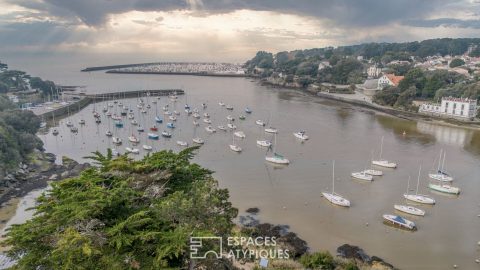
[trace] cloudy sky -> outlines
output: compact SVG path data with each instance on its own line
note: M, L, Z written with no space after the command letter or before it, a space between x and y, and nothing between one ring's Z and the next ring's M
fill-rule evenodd
M0 0L0 59L17 55L60 55L111 56L121 62L133 59L134 62L150 60L234 61L243 62L259 50L277 51L352 44L376 41L408 41L442 37L480 37L480 0L267 0Z

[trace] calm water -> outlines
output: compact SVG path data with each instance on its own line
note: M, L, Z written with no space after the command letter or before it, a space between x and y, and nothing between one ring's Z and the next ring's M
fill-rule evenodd
M190 142L193 136L199 136L207 141L193 161L213 170L221 186L230 190L231 200L242 214L247 207L260 207L260 221L288 225L315 250L327 249L334 253L339 244L349 243L363 247L367 253L378 256L403 269L451 269L455 263L462 269L478 269L475 259L480 258L480 216L480 148L480 132L471 130L402 120L345 105L319 99L293 91L266 88L248 79L177 76L119 75L99 73L80 73L68 70L48 77L62 83L86 85L89 92L107 92L132 89L181 87L186 90L188 96L182 96L171 107L181 112L172 139L148 140L155 150L168 149L181 150L175 142L180 139ZM92 114L93 104L71 117L76 126L80 117L88 120L77 135L72 135L65 126L65 119L60 122L60 135L42 134L47 151L81 160L92 151L112 147L111 140L104 135L107 129L115 130L102 114L102 124L95 125ZM420 206L428 212L424 218L407 217L417 223L418 232L407 232L382 224L382 214L394 213L393 204L403 202L402 195L406 190L408 177L413 177L411 186L415 186L419 164L423 166L419 192L431 195L437 200L436 206ZM244 114L243 110L247 105L254 111L245 121L235 120L238 129L246 133L246 139L236 141L244 150L239 155L227 148L232 139L231 132L218 131L214 134L207 133L203 121L196 130L182 109L187 99L191 106L201 109L201 102L207 103L214 126L227 123L226 116ZM428 182L427 173L434 167L433 163L441 148L447 151L446 167L456 178L454 184L463 190L459 197L430 192L427 187ZM288 167L275 167L264 162L265 150L256 146L255 140L266 135L254 122L258 119L269 120L271 124L279 129L277 150L292 161ZM398 163L399 167L394 170L384 170L384 175L369 183L353 180L349 173L368 167L372 150L378 155L381 136L385 137L383 156ZM333 206L320 196L320 192L331 188L332 160L336 160L336 191L351 200L352 206L348 209ZM121 100L135 110L136 118L147 130L154 123L155 105L142 117L136 107L136 99ZM127 137L136 130L125 119L125 127L115 131L125 142L118 148L122 153L128 144ZM304 128L311 138L302 144L291 133ZM218 105L220 101L233 105L236 109L231 113ZM159 114L164 112L160 109L170 101L163 97L158 103ZM141 145L147 140L145 131L138 147L142 153ZM100 111L104 104L97 104ZM163 123L159 131L166 129Z

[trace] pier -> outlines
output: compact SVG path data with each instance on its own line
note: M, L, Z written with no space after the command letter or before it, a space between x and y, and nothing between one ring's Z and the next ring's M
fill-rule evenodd
M177 89L158 89L156 90L140 90L126 91L106 93L90 94L74 92L64 92L61 94L68 97L72 101L65 105L58 103L54 105L61 105L57 107L49 106L51 107L38 107L31 109L35 114L45 120L49 120L54 117L59 118L70 113L76 113L92 103L116 99L120 99L142 97L149 97L166 96L174 94L177 95L183 95L185 90Z

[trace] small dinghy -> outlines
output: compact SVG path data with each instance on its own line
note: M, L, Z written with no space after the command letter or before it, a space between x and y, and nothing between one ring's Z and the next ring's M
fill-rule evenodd
M110 131L106 131L105 135L108 137L114 136L112 135L114 134Z
M155 122L159 123L163 123L163 119L161 117L157 116L155 118Z
M206 118L202 120L204 121L202 122L208 123L206 124L211 124L212 123L210 119Z
M218 129L224 131L226 131L227 130L225 126L221 125L217 126Z
M230 123L226 125L228 126L227 127L232 130L236 129L237 128L236 125Z
M234 121L234 118L230 115L229 115L225 118L229 121Z
M142 147L144 150L150 151L154 148L153 147L149 145L145 145L145 143Z
M194 138L193 137L192 141L197 144L204 144L204 140L198 137Z
M245 112L249 114L253 113L252 112L252 110L251 109L247 107L246 109L245 107Z
M229 110L233 110L234 109L232 105L226 105L226 109Z

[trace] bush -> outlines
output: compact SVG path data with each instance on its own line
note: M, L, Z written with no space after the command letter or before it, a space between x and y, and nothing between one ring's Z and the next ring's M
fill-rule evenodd
M322 252L308 253L303 255L299 260L302 265L306 268L316 269L319 268L324 269L331 270L335 269L335 262L333 257L327 250L326 252Z
M456 58L451 61L449 66L452 68L464 65L465 64L464 60L457 58Z

